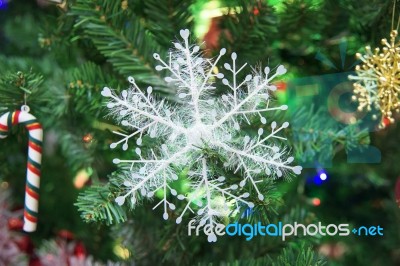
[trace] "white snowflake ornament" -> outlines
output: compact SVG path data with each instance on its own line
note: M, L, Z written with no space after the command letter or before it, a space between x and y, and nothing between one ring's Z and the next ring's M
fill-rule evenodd
M166 62L156 53L153 57L159 62L156 71L166 71L170 74L165 79L177 92L180 103L173 105L153 97L153 88L140 89L133 78L129 78L132 88L122 91L120 97L106 87L101 94L109 99L108 106L113 116L124 126L133 129L133 134L116 133L122 137L119 141L111 144L111 149L121 145L123 150L128 150L128 139L136 138L136 159L114 159L115 164L126 164L130 166L124 177L124 193L115 200L119 205L123 205L128 198L135 205L140 195L159 200L154 195L160 191L163 196L154 208L161 206L164 210L163 219L169 219L169 210L175 210L175 205L169 201L171 195L185 202L185 207L176 219L176 223L181 223L183 215L189 210L196 213L199 223L214 225L222 217L226 217L234 208L244 204L253 207L253 203L248 200L250 194L246 190L250 185L261 200L265 199L258 187L266 178L286 177L292 174L301 174L302 166L292 166L293 158L289 156L284 146L277 147L274 143L287 140L279 134L290 125L286 122L279 126L274 120L270 124L264 114L287 109L286 105L270 107L271 100L270 93L277 88L271 83L274 78L286 73L285 67L280 65L274 73L267 67L259 73L248 75L242 80L238 80L238 74L245 70L246 64L238 67L236 52L231 55L232 63L223 65L229 74L229 78L216 71L216 66L222 56L227 52L223 48L215 60L203 58L199 46L189 44L189 30L180 30L183 42L174 43L175 49L169 53L169 58ZM244 177L237 185L227 185L226 177L218 176L210 166L211 158L207 156L206 150L212 150L225 160L224 167ZM189 167L188 180L190 184L190 192L184 195L178 193L170 184L178 179L177 170ZM251 123L255 118L260 120L263 125L254 136L244 135L241 126ZM163 143L145 152L140 148L145 134ZM222 79L222 83L227 89L227 93L219 97L214 96L215 79Z

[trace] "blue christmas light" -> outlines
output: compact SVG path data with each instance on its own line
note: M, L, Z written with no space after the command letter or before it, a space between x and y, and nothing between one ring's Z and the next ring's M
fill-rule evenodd
M322 185L323 181L320 179L319 175L315 175L317 176L314 176L313 180L314 184L320 186L318 185Z
M322 185L325 182L327 181L328 177L327 173L322 169L320 169L317 171L317 175L314 176L313 180L314 184L320 186L318 185Z
M320 179L323 181L325 181L327 178L327 174L323 172L319 174Z
M0 0L0 11L2 9L6 9L7 7L8 2L7 1L9 0Z

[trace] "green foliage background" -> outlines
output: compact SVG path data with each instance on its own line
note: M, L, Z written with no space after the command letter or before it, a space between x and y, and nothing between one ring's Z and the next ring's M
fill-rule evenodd
M290 121L297 121L287 133L297 161L302 163L309 160L323 161L326 156L335 155L332 167L326 170L330 179L319 187L312 182L317 169L308 169L299 177L291 181L267 181L263 190L266 196L264 202L258 202L252 216L242 219L251 222L296 222L349 223L354 226L378 224L385 228L385 237L342 238L294 237L285 242L278 239L258 237L247 243L243 238L222 238L214 245L208 244L205 237L188 237L185 225L176 225L174 221L163 222L158 211L153 212L151 203L147 202L131 211L114 205L114 199L119 190L117 168L110 162L117 156L130 156L108 149L109 144L115 139L111 131L116 129L106 117L100 92L104 85L118 89L127 87L127 75L134 76L141 86L152 85L159 95L173 100L172 90L165 85L162 75L154 70L153 52L165 55L180 29L189 28L194 33L198 27L208 28L201 15L211 11L207 0L134 0L122 1L100 0L68 0L62 8L51 5L39 5L33 1L13 0L0 10L0 114L19 108L24 101L24 93L32 111L44 125L46 134L41 191L39 230L32 235L36 245L56 235L60 229L69 229L84 242L90 253L100 260L119 260L113 250L118 243L130 250L131 256L126 263L142 265L320 265L400 265L400 214L394 198L394 184L400 173L398 135L398 124L382 131L369 133L356 125L352 126L325 123L326 106L308 101L290 113ZM374 47L390 32L392 1L368 0L219 0L219 6L231 12L220 17L219 45L239 54L239 58L251 65L271 65L283 64L290 69L285 81L308 76L320 76L339 72L314 59L319 51L339 66L341 59L338 44L345 40L347 44L346 59L353 62L354 54L368 44ZM18 206L23 203L27 132L17 126L8 138L0 142L0 179L8 183ZM381 164L348 164L346 152L353 147L369 144L378 147L382 153ZM345 254L337 258L329 257L322 259L317 252L320 246L340 242L347 248ZM74 176L83 169L91 173L90 186L80 191L73 186ZM277 94L279 101L291 101L283 91ZM316 207L311 204L313 198L320 198L321 205ZM89 134L94 139L87 144L82 138ZM211 56L219 51L211 49L206 52Z

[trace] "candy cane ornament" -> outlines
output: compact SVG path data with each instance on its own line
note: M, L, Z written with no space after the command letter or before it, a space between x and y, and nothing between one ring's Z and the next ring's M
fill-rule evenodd
M28 113L29 109L27 106L23 106L21 111L8 112L0 117L0 139L3 139L7 137L8 133L13 125L23 124L29 132L28 154L27 167L27 172L25 194L24 224L23 229L26 232L32 232L36 231L37 226L39 193L40 181L42 150L43 131L41 125L34 116Z

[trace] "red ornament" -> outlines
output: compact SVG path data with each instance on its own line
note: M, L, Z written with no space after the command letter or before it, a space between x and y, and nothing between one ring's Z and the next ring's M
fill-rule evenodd
M206 55L211 55L211 51L219 49L220 45L220 40L221 36L223 36L229 41L233 41L231 33L227 29L223 29L220 27L223 17L214 17L211 19L211 23L208 32L205 34L204 39L205 44L207 49L206 51Z
M85 135L84 135L82 139L83 142L86 143L91 143L93 140L93 135L89 133Z
M85 259L87 254L86 249L83 243L81 242L77 242L77 244L75 246L74 251L74 255L80 259Z
M400 176L397 180L395 188L395 195L396 201L399 207L400 207Z
M210 27L207 33L205 34L204 39L206 47L211 50L215 50L219 48L219 42L220 36L222 31L219 24L220 24L221 18L219 17L214 17L216 18L212 18L211 22Z
M253 9L253 14L256 16L258 16L260 13L259 9L256 7Z
M15 242L21 251L25 253L30 255L33 254L34 247L32 242L29 236L24 236L19 239L15 241Z
M286 82L280 81L281 82L276 82L275 84L277 88L278 91L286 91L287 87L287 86Z
M8 221L8 227L9 229L14 231L18 231L22 230L23 226L23 222L22 219L18 218L13 217L15 218L10 218Z
M318 198L313 198L312 200L312 204L315 206L319 206L321 204L321 200Z
M383 125L386 127L390 125L391 123L388 117L384 117L382 120Z
M30 258L29 265L30 266L41 266L41 263L39 258L35 256L33 256Z
M73 233L67 230L63 229L64 230L60 230L58 233L58 236L63 239L68 240L73 240L75 237Z

